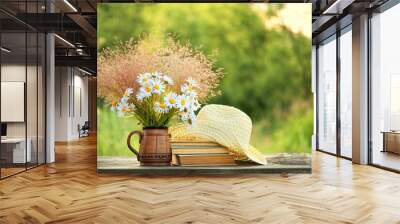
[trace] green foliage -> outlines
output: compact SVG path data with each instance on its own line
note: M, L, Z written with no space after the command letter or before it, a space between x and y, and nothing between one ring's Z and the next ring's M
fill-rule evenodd
M177 109L171 109L169 112L165 113L158 113L154 110L154 106L153 106L155 101L152 97L148 99L144 99L143 102L145 103L140 103L136 102L135 105L135 110L134 117L144 126L148 128L163 128L168 127L168 125L173 116L177 113Z
M118 117L115 112L111 112L110 108L105 105L99 99L97 108L98 124L97 141L98 147L97 152L98 156L135 156L128 148L126 144L126 140L128 135L131 131L137 130L141 130L142 128L135 119L129 118L124 118ZM133 139L132 142L133 145L137 150L139 146L138 139Z
M309 153L311 146L310 142L313 131L313 109L306 109L304 110L295 110L291 113L287 117L285 122L280 122L279 127L272 134L270 142L265 146L263 151L268 152L266 153L282 152L282 149L286 149L284 151L288 153Z
M245 112L252 118L255 128L253 141L259 141L256 145L262 148L264 152L273 151L300 151L309 152L311 147L310 140L312 125L312 106L300 111L293 109L293 105L299 102L307 102L310 106L312 101L311 88L311 42L310 38L292 32L283 26L278 29L267 29L261 17L252 9L250 4L150 4L131 5L101 4L98 9L98 25L99 49L111 47L120 41L125 41L131 38L136 39L145 33L156 33L165 37L171 34L178 40L182 42L189 42L193 46L198 46L205 54L216 56L216 66L224 68L225 76L220 87L222 94L210 102L238 107ZM266 16L273 16L284 6L280 4L273 7L269 7Z

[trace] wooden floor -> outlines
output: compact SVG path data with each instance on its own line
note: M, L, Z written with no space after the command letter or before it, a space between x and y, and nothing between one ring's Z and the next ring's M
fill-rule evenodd
M1 176L2 178L5 177L21 172L25 171L26 170L24 166L23 168L18 167L14 168L15 167L10 167L4 168L5 167L1 168Z
M373 155L373 163L378 165L386 167L397 170L400 170L400 155L398 154L393 153L389 152L383 152L376 150Z
M96 145L95 138L87 138L81 141L65 145L57 145L55 164L42 166L18 175L0 181L0 223L174 223L352 223L400 223L400 175L372 167L353 165L348 161L321 153L313 153L313 174L281 174L250 176L251 175L220 177L183 177L165 178L100 175L96 175Z

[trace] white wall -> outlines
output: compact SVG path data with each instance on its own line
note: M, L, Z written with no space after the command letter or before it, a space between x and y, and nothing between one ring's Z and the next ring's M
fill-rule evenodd
M1 66L1 81L12 81L25 82L26 68L24 63L24 65L12 64L6 64ZM11 123L7 123L7 136L10 137L25 137L25 122L9 122ZM7 108L1 108L1 110L7 110Z
M35 162L37 158L39 163L44 163L45 155L45 141L44 137L45 133L44 126L45 126L44 107L45 94L43 75L41 66L36 66L14 63L12 64L4 64L1 66L2 86L6 82L23 82L26 86L26 99L19 103L20 104L24 104L17 108L8 106L1 106L2 114L9 113L22 114L18 117L22 117L22 121L16 122L5 122L7 125L7 138L25 138L26 135L30 145L27 146L31 149L32 161ZM9 92L4 92L5 88L2 88L2 98L9 98L11 97L6 95L11 93ZM23 88L18 90L20 94L24 95L25 91L24 86ZM24 116L26 112L26 121ZM25 99L25 96L20 97ZM18 102L13 103L18 104Z
M56 67L55 70L55 141L68 141L69 124L68 126L69 110L69 96L68 96L70 81L69 68L65 67Z
M75 68L69 67L56 67L56 75L55 108L56 129L55 136L55 141L67 141L79 138L78 128L78 124L83 125L88 119L88 78L82 75L85 75Z
M78 124L83 125L85 121L88 121L88 78L80 75L83 74L79 72L79 75L75 75L77 70L75 70L74 81L73 86L74 84L74 90L73 94L75 94L74 97L73 95L75 107L74 105L73 112L74 112L71 127L72 125L71 135L75 137L78 137L79 133L77 128Z

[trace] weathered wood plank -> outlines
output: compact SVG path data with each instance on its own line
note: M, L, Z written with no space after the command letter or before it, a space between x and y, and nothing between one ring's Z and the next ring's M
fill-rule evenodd
M252 173L256 174L275 173L307 173L311 172L310 160L310 156L302 154L302 155L279 154L277 155L271 155L267 156L268 165L259 165L245 162L240 165L234 166L197 166L193 167L185 166L163 166L159 167L141 166L135 157L98 157L97 162L97 169L99 173L124 173L140 175L224 175L247 174Z

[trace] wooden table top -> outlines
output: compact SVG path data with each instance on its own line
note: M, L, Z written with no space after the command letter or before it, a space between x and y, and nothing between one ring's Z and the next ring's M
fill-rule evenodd
M140 164L134 156L130 157L115 157L99 156L97 159L97 169L99 173L126 173L140 175L203 175L230 175L250 173L262 174L263 173L311 173L311 159L310 155L304 154L279 154L277 155L272 155L266 156L268 163L267 165L261 165L246 163L241 165L227 166L140 166Z

